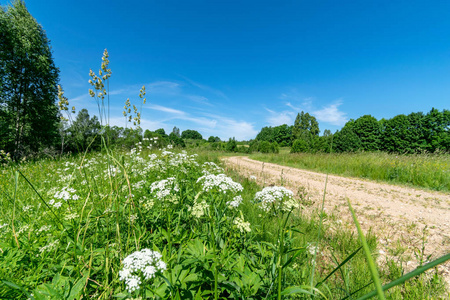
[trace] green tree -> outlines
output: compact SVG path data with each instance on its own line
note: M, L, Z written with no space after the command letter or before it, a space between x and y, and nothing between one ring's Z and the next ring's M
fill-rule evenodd
M184 139L194 139L199 140L203 139L202 135L199 132L195 130L186 129L188 130L183 131L181 135L181 138Z
M273 135L273 128L271 127L263 127L259 133L257 135L255 139L259 141L266 141L270 142L273 141L274 136Z
M402 114L394 117L388 120L383 120L382 146L381 150L388 152L411 153L415 151L411 147L410 125L408 117Z
M168 138L171 143L176 146L181 147L186 147L186 145L183 139L179 136L178 137L175 129L178 129L178 133L179 133L179 129L176 127L174 127L174 131L169 134Z
M360 149L366 151L375 151L380 149L381 130L380 124L376 118L370 115L364 115L356 120L353 125L353 131L359 138L361 142Z
M181 138L180 129L175 126L173 129L172 133L176 136L176 137Z
M232 138L230 138L226 145L226 151L231 152L237 152L237 143L234 137Z
M166 134L164 129L162 128L155 130L155 133L159 134L160 136L166 138L164 137L168 137L168 135Z
M355 133L354 128L355 120L351 119L344 126L341 130L336 132L333 137L333 149L337 152L354 152L359 150L361 146L361 141L358 135Z
M96 116L90 117L87 109L83 109L79 111L75 120L67 130L67 137L68 149L75 152L88 150L88 148L91 150L98 150L100 147L100 138L98 137L101 127L99 120Z
M300 138L307 140L312 136L318 136L320 132L319 127L319 125L315 117L310 115L309 113L304 113L303 111L297 115L292 131L293 136L297 139Z
M54 64L49 41L42 27L29 13L23 1L16 0L9 6L0 8L0 135L0 147L9 152L16 158L31 152L36 152L44 148L56 145L58 138L58 126L59 122L58 111L55 101L57 96L57 86L59 71Z

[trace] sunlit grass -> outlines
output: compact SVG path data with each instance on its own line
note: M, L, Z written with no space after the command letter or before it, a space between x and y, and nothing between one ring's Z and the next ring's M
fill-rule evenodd
M279 164L298 168L351 177L356 177L407 185L423 188L441 191L450 191L450 154L426 154L398 155L379 152L347 153L338 154L316 153L307 153L291 154L281 150L279 154L252 154L250 157L257 160Z

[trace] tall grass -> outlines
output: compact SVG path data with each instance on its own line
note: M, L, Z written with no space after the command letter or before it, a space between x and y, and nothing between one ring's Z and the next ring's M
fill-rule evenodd
M281 150L281 154L252 154L250 157L257 160L274 163L304 169L333 174L351 177L357 177L380 181L407 185L440 191L450 191L450 154L422 154L400 155L391 154L380 152L370 152L333 154L321 153L307 153L291 154Z

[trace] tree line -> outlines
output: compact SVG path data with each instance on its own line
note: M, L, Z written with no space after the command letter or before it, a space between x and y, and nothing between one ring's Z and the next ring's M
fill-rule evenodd
M256 137L254 143L268 142L291 147L291 152L295 153L302 152L345 152L368 151L382 151L392 153L417 153L443 151L450 152L450 111L445 109L441 111L432 107L429 113L414 112L407 115L401 114L389 119L378 120L370 115L365 115L355 120L351 119L341 129L332 134L330 130L326 130L320 135L319 125L315 117L303 111L297 115L294 125L289 126L285 124L279 126L262 128Z

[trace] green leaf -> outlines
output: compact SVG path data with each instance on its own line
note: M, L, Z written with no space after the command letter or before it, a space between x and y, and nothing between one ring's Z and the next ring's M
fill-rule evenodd
M78 297L82 291L87 281L88 277L88 275L85 275L83 278L79 279L75 285L71 288L69 296L68 295L67 299L70 300L74 299Z
M316 287L318 287L337 271L349 261L355 255L362 249L362 246L355 251L351 254L341 263L331 272L326 276L323 280L316 284Z
M450 253L449 253L431 262L412 271L393 281L387 284L382 287L383 291L384 291L401 284L405 282L413 277L417 276L423 273L427 270L445 262L450 259ZM377 290L375 290L357 299L357 300L361 300L368 299L372 297L377 295Z
M14 289L20 290L22 292L29 298L33 300L34 300L34 297L27 292L24 288L14 283L8 281L2 280L3 283L8 286Z
M378 274L375 264L371 255L369 247L366 240L359 223L356 217L356 215L352 207L349 198L348 200L348 204L355 224L361 241L362 245L366 258L373 281L376 288L376 291L378 296L381 300L385 300L385 296L381 285L381 281Z

